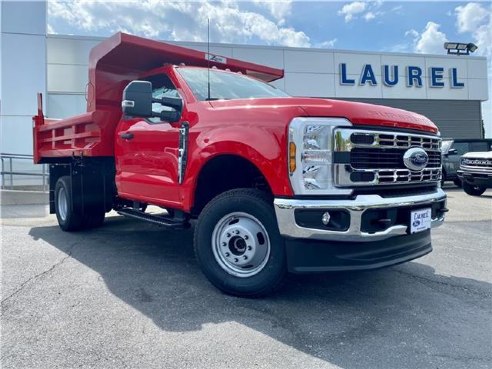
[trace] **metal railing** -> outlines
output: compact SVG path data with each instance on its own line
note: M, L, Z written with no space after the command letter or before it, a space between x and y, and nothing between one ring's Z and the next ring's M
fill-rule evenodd
M0 153L1 167L1 189L33 190L47 191L49 187L49 175L47 165L34 165L32 155Z

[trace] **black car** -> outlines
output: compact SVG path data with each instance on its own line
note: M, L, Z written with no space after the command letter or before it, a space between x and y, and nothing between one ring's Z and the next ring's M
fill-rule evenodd
M443 159L442 164L443 168L442 177L442 184L446 181L453 181L457 186L461 186L461 181L457 174L458 168L459 170L461 156L468 152L477 152L492 151L492 139L443 139L442 144L442 151Z

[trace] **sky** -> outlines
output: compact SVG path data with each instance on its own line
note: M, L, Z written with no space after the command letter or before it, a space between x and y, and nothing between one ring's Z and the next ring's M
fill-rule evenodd
M178 1L148 0L112 1L76 0L72 1L48 0L48 33L96 36L108 36L118 31L122 31L142 36L164 40L185 41L207 41L207 19L210 19L210 41L241 44L328 48L367 51L408 52L438 54L446 54L443 45L444 41L473 42L479 47L475 54L488 57L489 95L492 95L492 1L463 2L459 1L325 1L262 1L258 0L244 1L223 0L219 1ZM482 105L487 137L492 137L492 99Z

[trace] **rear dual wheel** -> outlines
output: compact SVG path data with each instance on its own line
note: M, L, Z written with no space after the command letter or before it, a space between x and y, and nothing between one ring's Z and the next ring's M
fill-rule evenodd
M284 241L279 232L274 211L269 196L259 190L249 189L235 189L224 193L211 200L199 216L194 239L196 256L203 272L214 286L226 293L240 296L253 297L265 295L270 293L279 287L286 274L286 262Z
M55 210L57 219L60 227L63 231L70 232L101 226L104 222L105 212L99 209L90 211L91 210L86 211L83 216L74 212L73 210L72 185L72 181L70 176L61 176L58 180L55 186Z

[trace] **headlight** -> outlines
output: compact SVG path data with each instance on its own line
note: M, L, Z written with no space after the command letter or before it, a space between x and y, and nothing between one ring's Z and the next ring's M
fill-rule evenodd
M333 145L333 131L336 127L345 126L352 126L348 120L341 118L294 118L290 124L289 129L289 146L288 153L290 181L295 194L301 195L318 194L349 194L352 190L346 190L336 189L333 185L332 161Z

